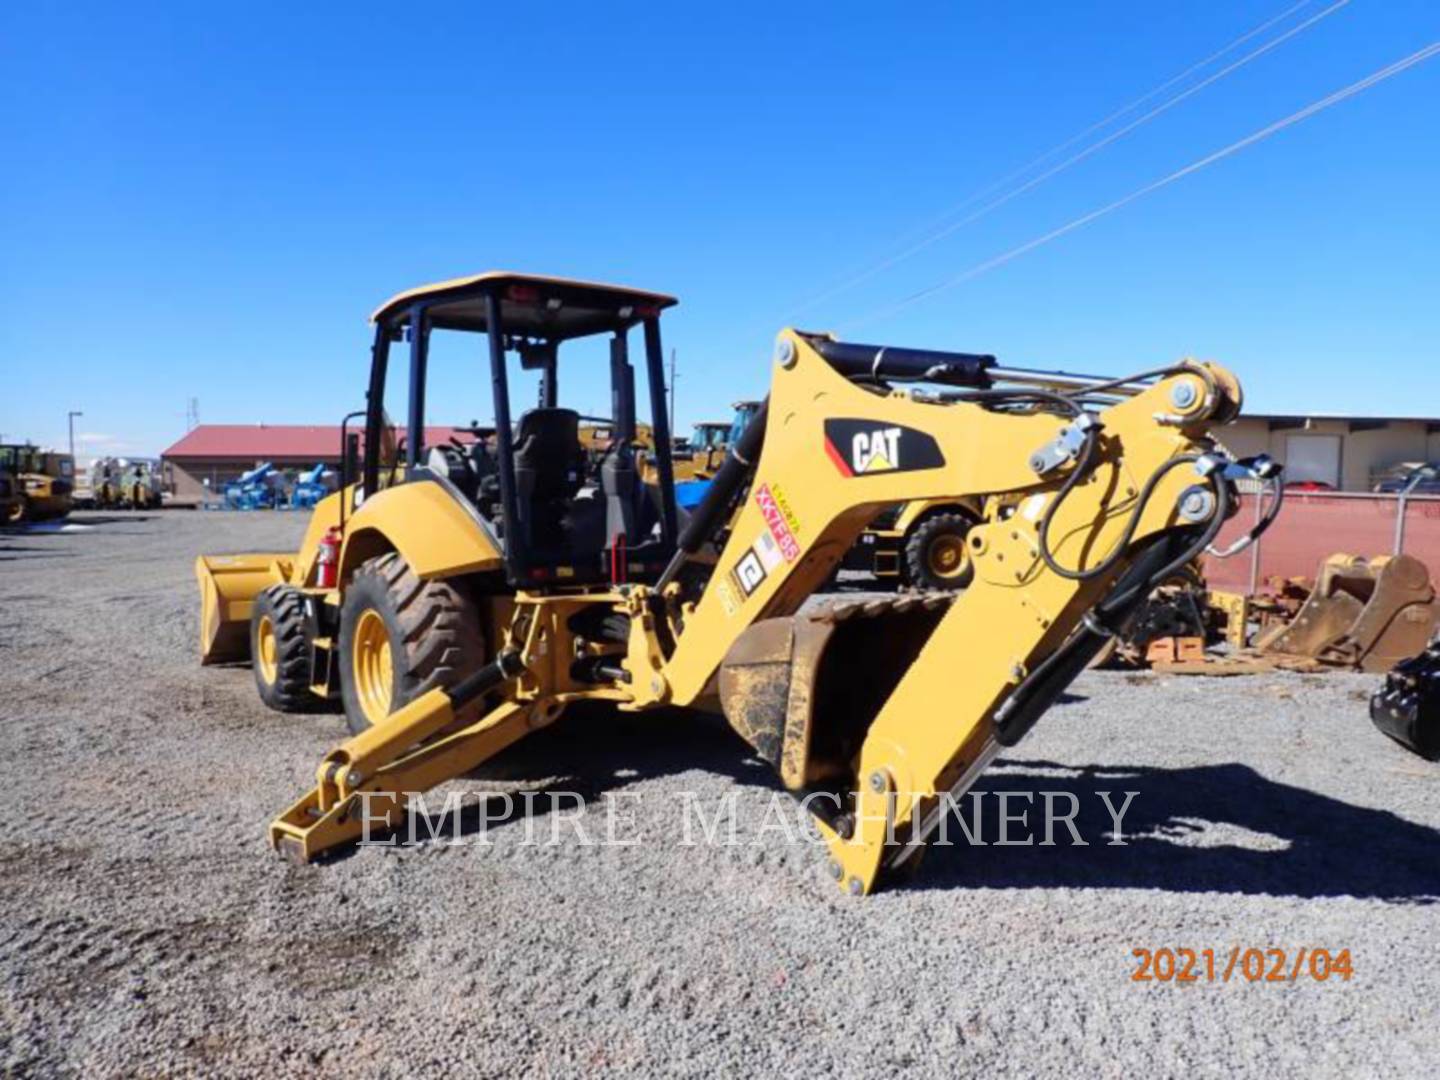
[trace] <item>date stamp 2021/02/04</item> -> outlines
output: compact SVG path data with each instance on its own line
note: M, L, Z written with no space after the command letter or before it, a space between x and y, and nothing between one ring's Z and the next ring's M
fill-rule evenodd
M1139 964L1131 973L1131 980L1137 982L1168 982L1183 983L1206 982L1292 983L1303 980L1348 982L1354 977L1350 950L1303 947L1291 949L1275 947L1263 948L1237 946L1228 948L1134 948L1131 954Z

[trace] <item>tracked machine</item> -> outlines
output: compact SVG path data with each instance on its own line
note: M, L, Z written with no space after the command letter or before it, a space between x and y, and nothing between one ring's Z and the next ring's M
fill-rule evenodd
M469 771L581 701L601 701L627 712L673 706L718 710L815 815L840 887L859 895L913 863L953 794L962 793L1002 749L1017 743L1149 590L1208 546L1236 504L1235 478L1255 475L1279 489L1279 469L1267 461L1231 461L1210 434L1239 413L1241 388L1223 367L1188 360L1128 378L1083 377L1000 367L991 356L861 345L787 329L776 338L769 395L681 529L676 509L659 323L673 298L640 290L493 272L405 292L376 310L362 467L316 508L300 552L201 557L203 661L252 659L261 695L275 707L298 710L322 698L342 701L353 734L319 763L314 786L270 825L273 846L303 861L403 820L407 797ZM971 499L1002 495L1012 511L974 525L965 537L974 580L963 594L917 594L798 613L881 508L905 501ZM476 360L488 362L495 436L468 449L425 446L426 381L432 337L470 334ZM558 404L559 357L577 338L607 338L616 425L621 434L601 461L588 463L577 434L578 414ZM630 438L637 415L629 340L639 331L654 434L654 484L638 475ZM387 369L408 362L409 397L402 438L391 432L384 399ZM512 354L540 379L540 405L511 420Z

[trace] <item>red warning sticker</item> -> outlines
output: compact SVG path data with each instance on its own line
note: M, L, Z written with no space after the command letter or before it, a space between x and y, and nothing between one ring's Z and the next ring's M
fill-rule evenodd
M801 550L792 527L793 515L783 501L783 496L773 492L768 484L761 484L756 493L756 502L769 529L786 561L793 562L799 557Z

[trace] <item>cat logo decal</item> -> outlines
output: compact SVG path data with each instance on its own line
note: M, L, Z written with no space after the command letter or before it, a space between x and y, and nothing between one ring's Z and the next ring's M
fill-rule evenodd
M832 419L825 421L825 452L843 476L848 477L936 468L944 465L944 459L935 440L926 433L898 425L878 426L872 421L849 419Z

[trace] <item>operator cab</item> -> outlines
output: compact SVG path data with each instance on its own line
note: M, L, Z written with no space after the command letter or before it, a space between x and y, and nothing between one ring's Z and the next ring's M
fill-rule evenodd
M493 272L410 290L388 301L371 316L376 327L366 420L362 490L370 493L392 483L438 482L493 534L504 553L507 579L514 587L653 581L675 550L676 510L659 325L659 313L677 302L673 297L614 286L512 273ZM426 391L431 340L437 331L468 334L484 341L475 358L488 364L494 424L439 429L426 426ZM603 419L614 431L602 453L588 452L581 431L582 413L561 403L559 395L561 353L587 359L572 343L585 338L606 338L612 417ZM638 446L635 371L630 358L630 331L639 326L643 342L654 449L653 483L643 483L636 459ZM386 373L396 343L409 344L409 403L402 433L392 431L385 410ZM513 419L508 357L518 357L520 370L539 374L538 403Z
M695 424L689 447L693 451L725 450L731 426L730 422L701 421Z

